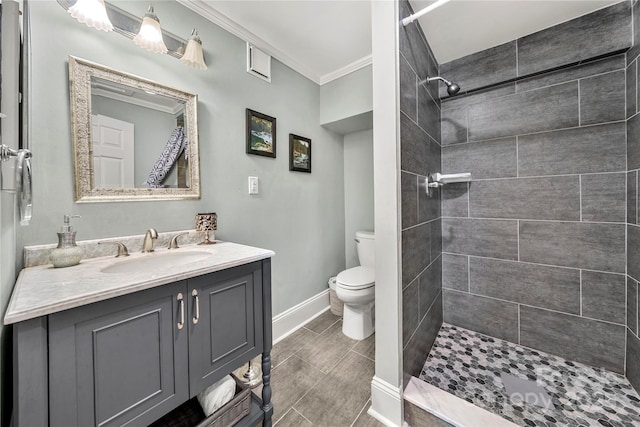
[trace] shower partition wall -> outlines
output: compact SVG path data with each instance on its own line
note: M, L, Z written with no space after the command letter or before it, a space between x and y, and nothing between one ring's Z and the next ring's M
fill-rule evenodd
M417 24L399 27L399 37L401 166L402 271L403 355L403 366L406 385L408 377L419 375L421 368L442 323L441 214L440 190L433 191L431 197L427 194L426 180L429 174L439 172L441 161L440 133L440 103L437 84L419 84L428 76L438 76L438 65L424 35ZM402 0L399 4L400 19L413 13L408 1Z

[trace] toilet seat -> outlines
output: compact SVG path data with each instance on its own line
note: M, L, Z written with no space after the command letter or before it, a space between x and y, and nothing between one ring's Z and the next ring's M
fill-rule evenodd
M338 274L336 278L337 285L350 290L357 290L369 288L375 285L375 270L371 268L360 266L348 269Z

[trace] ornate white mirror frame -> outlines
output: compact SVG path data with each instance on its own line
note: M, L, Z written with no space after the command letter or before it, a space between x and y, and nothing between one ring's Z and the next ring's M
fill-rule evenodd
M75 198L78 203L91 202L172 200L200 199L198 132L197 121L197 95L157 83L137 76L114 70L105 66L75 57L69 56L69 67L71 116L75 174ZM96 78L163 96L184 103L184 127L188 143L188 167L186 172L189 186L185 188L96 188L95 183L92 138L91 78ZM157 153L150 154L155 159L165 146L159 145Z

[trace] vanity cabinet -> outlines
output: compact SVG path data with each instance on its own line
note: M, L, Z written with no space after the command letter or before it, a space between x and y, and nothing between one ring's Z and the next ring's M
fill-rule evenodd
M265 388L262 402L255 398L249 425L261 422L268 426L271 422L270 358L271 334L270 260L267 259L203 275L67 310L19 323L14 325L14 358L15 392L14 418L17 426L83 427L88 426L146 426L194 396L243 364L262 353Z

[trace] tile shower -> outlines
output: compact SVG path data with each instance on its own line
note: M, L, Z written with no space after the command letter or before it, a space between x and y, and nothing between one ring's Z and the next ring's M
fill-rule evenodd
M443 322L488 336L560 358L604 370L612 375L625 376L640 391L640 352L638 294L640 275L640 225L637 208L640 155L640 107L637 101L640 45L640 5L626 1L507 43L443 64L438 64L418 26L400 27L400 80L404 376L419 376L433 343L443 352L438 334ZM422 186L426 174L440 171L444 173L472 172L473 182L446 185L436 197L428 199ZM426 76L441 75L463 87L459 96L448 98L444 87L418 85ZM400 18L411 14L410 4L400 1Z

